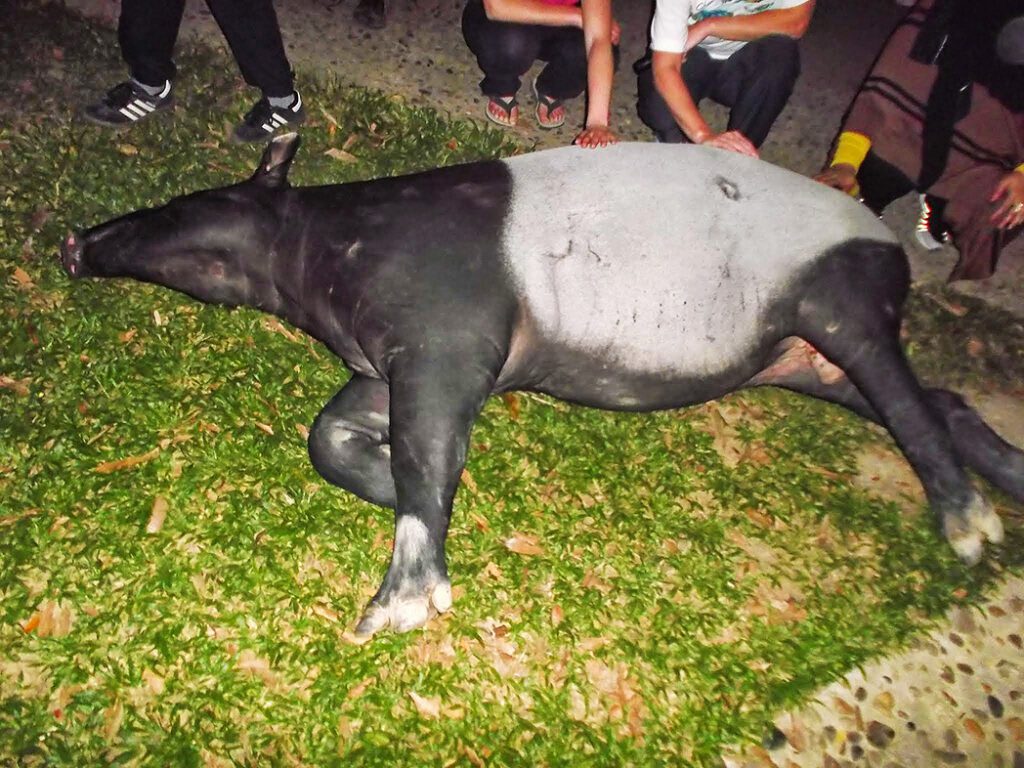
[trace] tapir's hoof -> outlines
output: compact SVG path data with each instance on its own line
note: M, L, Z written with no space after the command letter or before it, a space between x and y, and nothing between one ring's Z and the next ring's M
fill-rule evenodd
M958 556L966 564L972 566L978 563L982 557L985 539L993 544L1000 544L1004 538L1004 532L1002 522L989 503L979 494L975 494L967 508L958 514L945 514L944 519L944 534Z
M370 602L355 628L356 637L369 637L389 627L396 632L407 632L423 626L434 616L448 611L452 604L451 586L447 580L434 585L429 593L416 596L393 596L385 598L379 597Z

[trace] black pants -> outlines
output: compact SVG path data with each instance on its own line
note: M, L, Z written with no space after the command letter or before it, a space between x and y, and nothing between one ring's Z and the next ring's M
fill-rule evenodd
M731 108L728 129L739 131L756 146L760 146L766 138L771 127L787 102L800 71L800 57L797 41L785 35L770 35L748 43L726 60L714 60L699 46L688 53L682 66L682 76L696 104L706 97ZM684 141L682 132L655 86L648 57L636 64L638 79L638 113L642 121L664 141Z
M528 71L536 60L548 62L536 80L539 93L558 99L574 98L584 91L587 81L587 58L582 30L572 27L533 25L494 21L487 18L481 0L469 0L462 15L462 31L467 44L476 57L484 77L480 84L482 93L488 96L505 96L517 93L521 84L521 76Z
M880 216L889 204L916 189L917 185L899 169L869 150L857 174L857 179L861 197L866 205L875 213ZM940 234L943 227L943 213L947 203L945 199L926 194L926 201L931 208L932 235Z
M289 96L294 90L293 75L286 56L272 0L207 0L207 4L226 38L246 83L261 89L268 98ZM118 32L122 55L128 65L133 78L148 85L158 85L175 77L176 69L173 60L173 52L184 10L185 0L122 0Z

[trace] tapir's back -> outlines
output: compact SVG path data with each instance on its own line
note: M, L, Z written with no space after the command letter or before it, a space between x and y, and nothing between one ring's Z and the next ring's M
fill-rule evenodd
M893 234L865 207L843 194L790 171L729 152L691 145L622 144L602 149L565 148L518 156L505 162L512 176L511 204L505 220L502 245L507 270L540 329L563 344L605 351L632 369L713 370L722 365L723 342L736 351L755 343L767 307L783 296L795 277L835 245L857 239L894 242Z

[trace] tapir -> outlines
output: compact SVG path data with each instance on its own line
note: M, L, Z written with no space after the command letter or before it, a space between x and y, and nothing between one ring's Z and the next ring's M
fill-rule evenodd
M300 139L291 133L269 143L252 178L230 186L189 194L67 236L61 247L62 264L71 277L123 277L163 285L210 304L250 306L278 316L323 342L347 364L352 376L316 417L307 439L311 464L330 483L395 512L394 547L383 582L356 625L356 634L411 630L452 605L444 543L473 425L489 395L516 390L533 391L592 407L629 411L671 409L707 401L748 386L775 385L843 405L886 426L918 476L944 535L961 559L971 564L1003 536L1001 520L965 474L971 468L1018 500L1024 500L1024 453L1002 439L955 393L921 387L907 363L899 341L901 309L909 287L909 262L893 234L867 209L849 196L766 162L698 145L627 144L596 150L569 147L367 181L293 188L286 178Z

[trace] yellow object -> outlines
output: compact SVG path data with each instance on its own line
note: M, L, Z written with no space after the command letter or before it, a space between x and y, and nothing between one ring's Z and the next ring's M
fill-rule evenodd
M871 146L871 140L866 136L857 132L844 131L840 135L831 165L848 164L858 171L866 156Z

